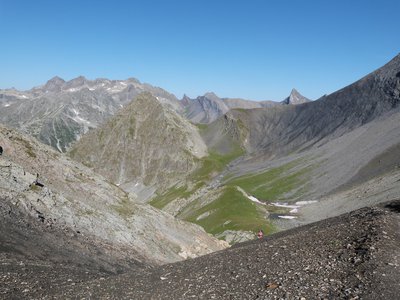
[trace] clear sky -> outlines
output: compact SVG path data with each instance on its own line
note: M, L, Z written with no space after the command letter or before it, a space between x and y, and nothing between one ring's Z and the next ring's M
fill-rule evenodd
M301 0L295 1L273 0L170 0L110 1L68 0L0 0L0 88L15 87L21 89L27 89L44 83L53 76L57 75L67 80L82 75L90 79L101 77L112 79L125 79L131 77L162 87L180 97L186 92L191 98L212 90L221 97L239 97L256 100L283 100L294 86L305 96L314 99L343 87L349 84L384 64L400 52L400 0Z

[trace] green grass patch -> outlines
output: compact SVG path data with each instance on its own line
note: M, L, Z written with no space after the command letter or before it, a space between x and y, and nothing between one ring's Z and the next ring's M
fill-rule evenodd
M192 194L196 189L195 187L193 190L188 190L187 186L177 187L176 188L175 186L171 188L165 193L157 196L150 201L150 204L155 207L159 209L161 209L174 200L180 198L186 198Z
M215 151L209 151L209 156L201 159L201 167L197 170L191 175L192 180L203 180L207 181L214 175L215 175L219 172L223 171L226 166L232 161L245 153L241 147L237 145L230 153L226 154L221 154Z
M196 123L198 124L193 124L200 130L198 131L203 131L207 129L209 125L208 124Z
M288 196L287 195L291 193L290 197L294 198L300 196L306 192L307 173L312 169L309 167L294 169L301 161L294 161L276 168L271 169L263 173L247 175L235 178L227 182L226 185L231 186L239 186L249 194L254 196L261 201L266 201L288 200Z
M31 190L37 192L41 191L41 188L35 184L31 184L30 187Z
M197 224L203 227L207 232L215 235L223 232L226 230L241 230L257 232L259 229L263 229L265 233L270 233L273 229L271 225L265 217L265 213L262 209L245 197L236 188L227 186L224 190L219 198L212 202L194 211L184 219ZM208 212L211 214L200 219L198 217Z
M194 193L200 188L206 184L211 178L219 172L223 171L227 164L236 158L244 154L244 152L238 145L234 150L227 154L220 154L214 151L210 151L208 156L200 160L201 166L191 174L188 178L188 182L194 183L194 187L188 187L187 185L179 187L174 186L166 191L165 193L158 195L150 201L151 205L159 209L161 209L176 199L181 198L187 198Z

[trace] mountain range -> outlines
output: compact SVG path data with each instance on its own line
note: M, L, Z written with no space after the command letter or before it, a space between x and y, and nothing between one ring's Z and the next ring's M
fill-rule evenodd
M18 260L29 265L29 272L48 270L55 266L60 267L55 295L60 298L65 288L67 297L88 296L79 284L75 288L64 281L69 265L78 266L76 276L98 297L119 293L111 288L112 279L97 292L92 291L107 274L125 271L125 275L114 277L117 282L135 280L134 292L125 286L120 297L145 297L151 294L144 281L156 285L155 294L164 299L166 283L177 287L177 298L204 293L204 297L230 296L237 299L244 290L254 296L289 297L294 290L285 286L285 280L300 289L299 280L288 273L304 278L308 291L299 293L303 297L360 297L372 292L390 297L397 289L397 285L384 292L378 282L387 280L367 271L373 264L382 269L390 262L393 266L390 271L393 278L400 278L396 262L400 254L395 244L398 239L395 228L399 226L397 201L400 193L400 54L387 64L350 85L314 101L309 100L293 89L288 97L281 101L253 101L236 98L221 98L211 92L193 99L185 96L180 100L166 91L132 79L122 81L103 79L90 80L80 77L67 82L57 76L42 86L26 91L0 90L0 139L2 149L0 175L1 207L0 254L5 266L15 266ZM248 291L249 282L235 289L231 284L219 279L217 292L210 288L210 281L201 278L222 278L221 271L228 264L232 282L243 276L253 279L257 287ZM149 267L207 254L219 250L223 251L196 260L154 269ZM261 228L267 236L272 234L271 242L249 242ZM316 241L323 240L320 250L315 251L316 264L306 259ZM193 278L185 272L185 266L196 271L201 289L193 288ZM275 258L283 264L284 274L272 266ZM302 270L290 268L292 258L301 265ZM9 278L14 282L23 282L17 272ZM250 263L229 264L233 257L236 263L242 258ZM321 281L310 275L310 271L325 277ZM323 271L320 266L332 266L332 273ZM30 256L40 262L38 267L29 262ZM33 288L31 295L37 297L39 289ZM231 295L222 289L232 287ZM290 256L296 248L298 257ZM23 296L23 289L13 287ZM275 257L279 251L285 259ZM287 233L276 233L290 229Z
M194 123L209 123L225 113L231 108L248 108L261 107L279 104L272 101L265 101L259 102L240 99L219 98L214 93L207 93L203 96L192 100L185 96L180 101L172 94L160 88L143 83L133 78L125 80L113 80L103 79L89 80L82 76L78 77L66 82L61 78L56 76L43 85L27 91L19 91L15 89L0 90L0 122L33 136L61 152L66 152L70 146L90 129L95 128L102 124L123 107L129 103L139 94L143 92L149 92L161 102L166 104L180 114L185 116ZM300 103L298 99L306 99L293 89L290 96L281 103L296 104Z

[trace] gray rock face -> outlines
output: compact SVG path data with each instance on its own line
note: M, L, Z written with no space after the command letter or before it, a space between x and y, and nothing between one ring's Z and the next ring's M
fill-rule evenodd
M161 101L179 110L181 106L175 96L159 88L144 84L135 79L119 80L97 79L92 81L81 76L66 82L58 77L54 77L44 85L24 92L13 90L0 90L0 122L6 124L38 138L38 139L64 153L73 142L77 140L91 128L95 128L104 122L141 92L146 91L151 93Z
M70 155L75 159L94 168L98 172L116 184L123 186L125 190L134 190L141 185L161 190L184 178L198 166L198 159L207 154L207 148L199 134L196 127L169 107L161 103L149 93L143 93L102 126L88 133L72 148Z
M214 121L220 116L226 113L230 108L217 96L213 93L207 93L203 96L200 96L195 99L191 99L186 96L182 99L182 103L185 108L185 113L189 120L195 123L209 123Z
M287 105L291 104L295 105L305 103L312 101L311 100L301 95L296 89L292 89L291 94L286 99L282 101L283 104L287 104Z
M76 233L87 238L75 242L79 245L68 249L79 252L79 247L85 247L85 243L95 243L90 249L102 248L117 260L109 259L105 253L105 265L128 258L133 262L141 262L147 264L156 264L172 262L222 249L227 246L224 242L219 241L204 232L201 227L179 220L146 204L138 203L136 195L125 192L88 168L76 162L31 138L0 126L0 143L5 151L0 158L0 186L2 207L7 207L27 224L33 221L42 223L45 227L52 227L57 232L54 236L61 244L72 239L63 239L62 231ZM45 234L46 239L51 239L51 232ZM5 236L8 240L7 233L0 233L0 238ZM26 244L36 244L29 240Z

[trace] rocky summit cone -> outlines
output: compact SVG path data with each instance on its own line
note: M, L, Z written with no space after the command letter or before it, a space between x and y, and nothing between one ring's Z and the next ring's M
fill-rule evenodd
M286 99L281 102L284 104L291 104L295 105L304 103L312 101L307 98L301 95L297 90L293 88L290 94Z

